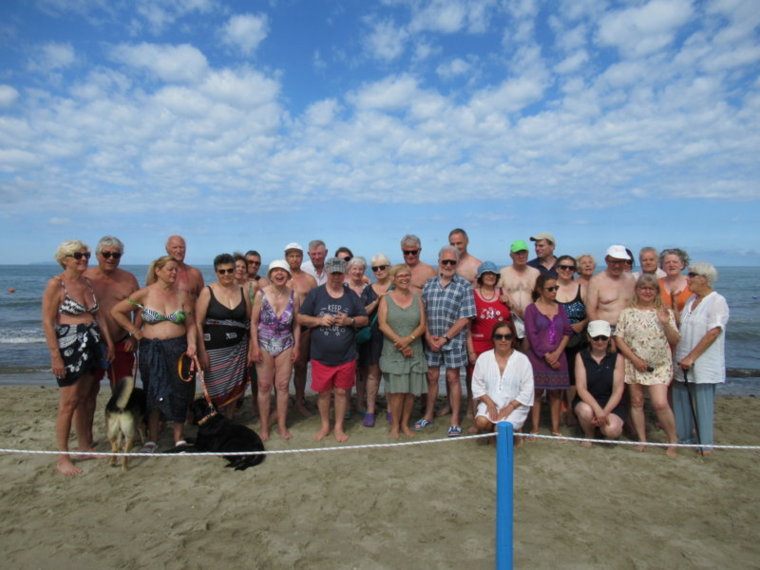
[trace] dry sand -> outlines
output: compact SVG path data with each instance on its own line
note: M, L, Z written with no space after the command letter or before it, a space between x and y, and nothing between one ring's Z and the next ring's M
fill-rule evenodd
M101 460L79 462L84 474L69 479L54 472L54 456L1 455L0 530L4 568L360 568L364 569L449 568L493 568L495 552L495 446L469 440L396 448L269 456L261 466L238 473L225 468L221 457L135 458L127 474ZM668 459L659 448L640 453L627 446L598 446L588 449L566 442L535 441L515 451L515 567L520 568L759 568L760 554L758 500L760 492L757 451L719 451L704 460L691 451L681 451L676 459ZM3 412L0 422L1 448L53 449L57 389L48 387L2 387ZM760 405L756 398L719 398L716 422L717 443L759 445ZM311 442L319 422L314 418L292 421L293 440L285 443L274 434L269 449L281 449L336 445L331 438L321 445ZM357 418L348 423L351 444L390 442L383 420L373 429L363 428ZM100 395L96 433L103 450L103 409L108 393ZM445 420L418 439L445 438ZM252 427L248 397L239 419ZM162 438L162 448L170 444L168 430ZM661 442L661 433L653 430L652 440Z

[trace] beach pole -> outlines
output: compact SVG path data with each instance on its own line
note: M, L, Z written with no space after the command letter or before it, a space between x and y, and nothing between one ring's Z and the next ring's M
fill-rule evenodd
M513 566L513 470L514 448L513 443L514 437L512 424L506 421L500 421L497 425L497 505L496 528L496 570L511 570Z

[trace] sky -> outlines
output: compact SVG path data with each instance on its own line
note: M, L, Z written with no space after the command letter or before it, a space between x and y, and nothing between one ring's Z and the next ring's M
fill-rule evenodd
M0 13L0 264L50 261L59 242L79 238L94 247L101 235L115 235L126 243L124 263L144 263L162 254L167 236L180 233L187 239L189 264L209 264L217 253L258 249L266 262L281 257L285 243L323 239L331 252L342 245L367 258L380 251L400 263L400 239L409 232L422 238L423 258L432 263L452 228L466 228L474 256L506 264L509 242L546 231L556 235L558 253L603 255L608 245L683 247L694 259L721 265L760 265L760 11L755 0L628 0L378 0L3 0Z

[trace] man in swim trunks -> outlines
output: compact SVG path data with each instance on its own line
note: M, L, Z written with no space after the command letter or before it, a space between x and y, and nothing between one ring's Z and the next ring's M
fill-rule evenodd
M286 245L284 252L285 259L290 269L291 280L286 284L295 291L301 305L309 292L317 286L316 278L301 270L303 259L303 249L300 244L293 242ZM297 412L306 418L312 414L305 405L305 392L307 373L307 367L309 359L310 337L311 330L303 325L300 332L299 353L294 364L295 407Z
M623 245L612 245L607 250L605 260L608 268L591 278L589 285L586 309L589 320L605 320L614 328L623 309L627 307L633 298L636 280L630 272L625 271L626 261L631 259Z
M537 257L527 263L528 265L538 270L542 273L550 274L553 278L557 279L557 274L555 266L558 258L553 254L556 246L556 241L553 234L547 232L543 232L530 237L531 241L535 242L535 250Z
M460 256L457 268L457 274L467 280L472 286L475 282L478 268L483 261L469 254L467 248L469 243L469 239L466 231L460 228L456 228L449 233L449 244L459 250Z
M527 349L525 338L525 330L523 318L525 308L532 303L532 293L536 280L540 274L539 270L527 264L529 252L527 243L523 240L514 240L510 246L510 256L512 264L501 269L499 284L505 293L501 300L509 307L518 338L522 340L520 348L523 352Z
M313 438L319 442L330 433L329 409L332 393L335 401L335 418L334 437L339 442L346 442L349 437L343 429L344 416L348 406L348 393L355 383L358 354L355 336L358 329L368 324L367 314L359 296L344 286L345 262L338 258L331 258L323 265L328 277L327 283L309 291L299 312L299 323L311 329L312 389L318 393L318 404L322 428Z
M410 286L411 291L416 294L421 294L424 285L427 280L436 276L436 270L431 266L419 260L422 249L420 240L416 235L408 234L401 239L401 247L404 263L410 267L412 275Z
M203 277L200 271L196 268L184 263L186 251L186 243L183 237L176 235L168 237L166 244L166 252L178 263L178 271L176 283L179 289L189 294L193 302L198 296L204 285Z
M322 285L326 283L328 275L324 268L325 260L328 251L324 242L317 239L309 242L308 247L308 254L311 260L301 265L301 270L307 273L315 278L318 285Z

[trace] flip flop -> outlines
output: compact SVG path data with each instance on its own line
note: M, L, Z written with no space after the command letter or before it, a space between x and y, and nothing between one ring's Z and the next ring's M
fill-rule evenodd
M428 420L424 418L419 419L414 425L414 430L417 431L421 431L427 428L435 425L434 422Z
M140 453L154 453L157 451L158 445L156 442L150 441L146 441L140 451Z

